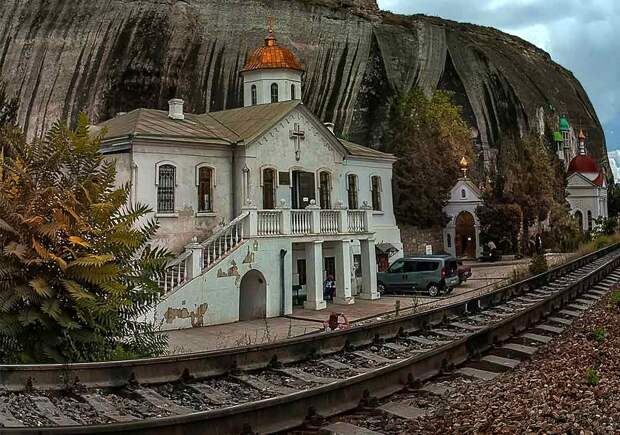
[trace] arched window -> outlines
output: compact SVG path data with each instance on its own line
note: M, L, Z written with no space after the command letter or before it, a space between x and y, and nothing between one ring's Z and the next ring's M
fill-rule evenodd
M378 176L372 176L371 179L372 206L374 211L382 211L381 196L381 178Z
M358 209L358 179L357 175L351 174L347 176L347 183L348 203L348 207L353 210Z
M461 191L461 196L464 200L467 196L466 191L467 190L463 189Z
M273 83L271 86L271 102L273 103L277 103L279 100L279 88L277 83Z
M272 169L268 168L263 170L263 208L269 210L275 208L275 201L276 179L276 172Z
M213 170L208 167L201 167L198 171L198 208L199 212L213 212L213 196L212 192L213 182Z
M291 100L295 100L296 98L296 91L295 86L293 83L291 86Z
M591 231L592 231L593 227L593 222L592 211L588 210L587 212L588 226L588 230Z
M176 168L172 165L166 164L158 167L157 208L158 213L175 213L175 196L176 174Z
M319 178L320 183L319 186L319 193L320 205L321 209L331 209L331 176L329 172L324 171L320 173Z
M257 105L257 89L256 85L252 85L251 88L251 102L252 106Z

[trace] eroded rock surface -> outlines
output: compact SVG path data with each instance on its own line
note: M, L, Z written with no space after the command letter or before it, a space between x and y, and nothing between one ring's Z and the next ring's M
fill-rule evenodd
M20 120L31 136L46 130L57 118L74 119L80 110L86 110L96 122L138 107L166 108L169 97L184 97L189 111L199 112L240 106L242 99L239 73L249 52L261 43L266 31L266 17L275 16L275 27L280 43L292 48L306 65L304 100L323 120L336 122L338 131L354 141L379 146L390 97L417 85L429 90L437 87L454 91L471 125L478 127L480 144L493 147L525 130L538 127L540 118L547 119L547 129L551 129L552 105L588 131L593 155L606 163L605 140L600 123L584 89L568 70L553 62L548 54L520 39L492 29L423 16L400 16L379 11L374 0L30 0L5 0L0 3L0 76L21 99Z

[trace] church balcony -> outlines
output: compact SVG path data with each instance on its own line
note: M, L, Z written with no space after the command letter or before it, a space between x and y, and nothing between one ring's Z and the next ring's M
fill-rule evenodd
M233 221L217 230L210 238L200 243L195 239L188 245L183 253L169 264L165 274L158 280L164 294L169 293L211 269L249 240L271 238L292 238L294 242L341 240L370 240L373 235L372 221L373 213L369 207L359 210L340 209L336 210L323 210L314 204L303 210L292 210L284 207L273 210L260 210L251 207L244 209L242 214Z
M315 236L326 238L333 236L367 235L372 232L372 210L348 210L344 209L336 210L321 210L318 206L311 206L302 210L293 210L284 208L273 210L261 210L249 209L246 224L246 237L270 238L277 237L300 237L305 238Z

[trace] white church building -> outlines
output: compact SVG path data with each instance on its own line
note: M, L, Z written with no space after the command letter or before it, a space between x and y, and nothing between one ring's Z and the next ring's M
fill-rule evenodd
M606 177L592 157L587 154L585 141L586 137L583 131L580 131L578 138L579 142L579 153L570 162L567 169L567 200L570 205L572 213L576 217L580 227L585 232L593 230L595 223L598 218L608 218L608 194Z
M168 111L139 109L118 116L101 124L106 130L102 151L117 162L120 182L132 182L131 202L150 205L161 226L156 243L178 253L161 284L164 296L152 316L165 329L177 329L288 315L305 298L304 307L314 310L326 309L322 283L331 274L336 284L334 304L353 304L356 299L375 299L379 297L376 282L377 263L390 263L402 255L402 243L393 210L392 195L392 167L396 159L390 155L337 138L331 125L325 125L301 102L303 68L292 52L278 45L271 29L264 45L253 52L243 70L244 108L201 114L185 113L182 99L170 100Z

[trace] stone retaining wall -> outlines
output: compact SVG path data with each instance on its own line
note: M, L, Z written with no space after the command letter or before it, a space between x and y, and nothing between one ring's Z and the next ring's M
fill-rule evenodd
M439 254L444 253L442 227L435 227L427 229L423 229L418 227L404 225L400 225L403 248L405 256L422 255L426 253L426 245L431 245L433 248L433 254Z

